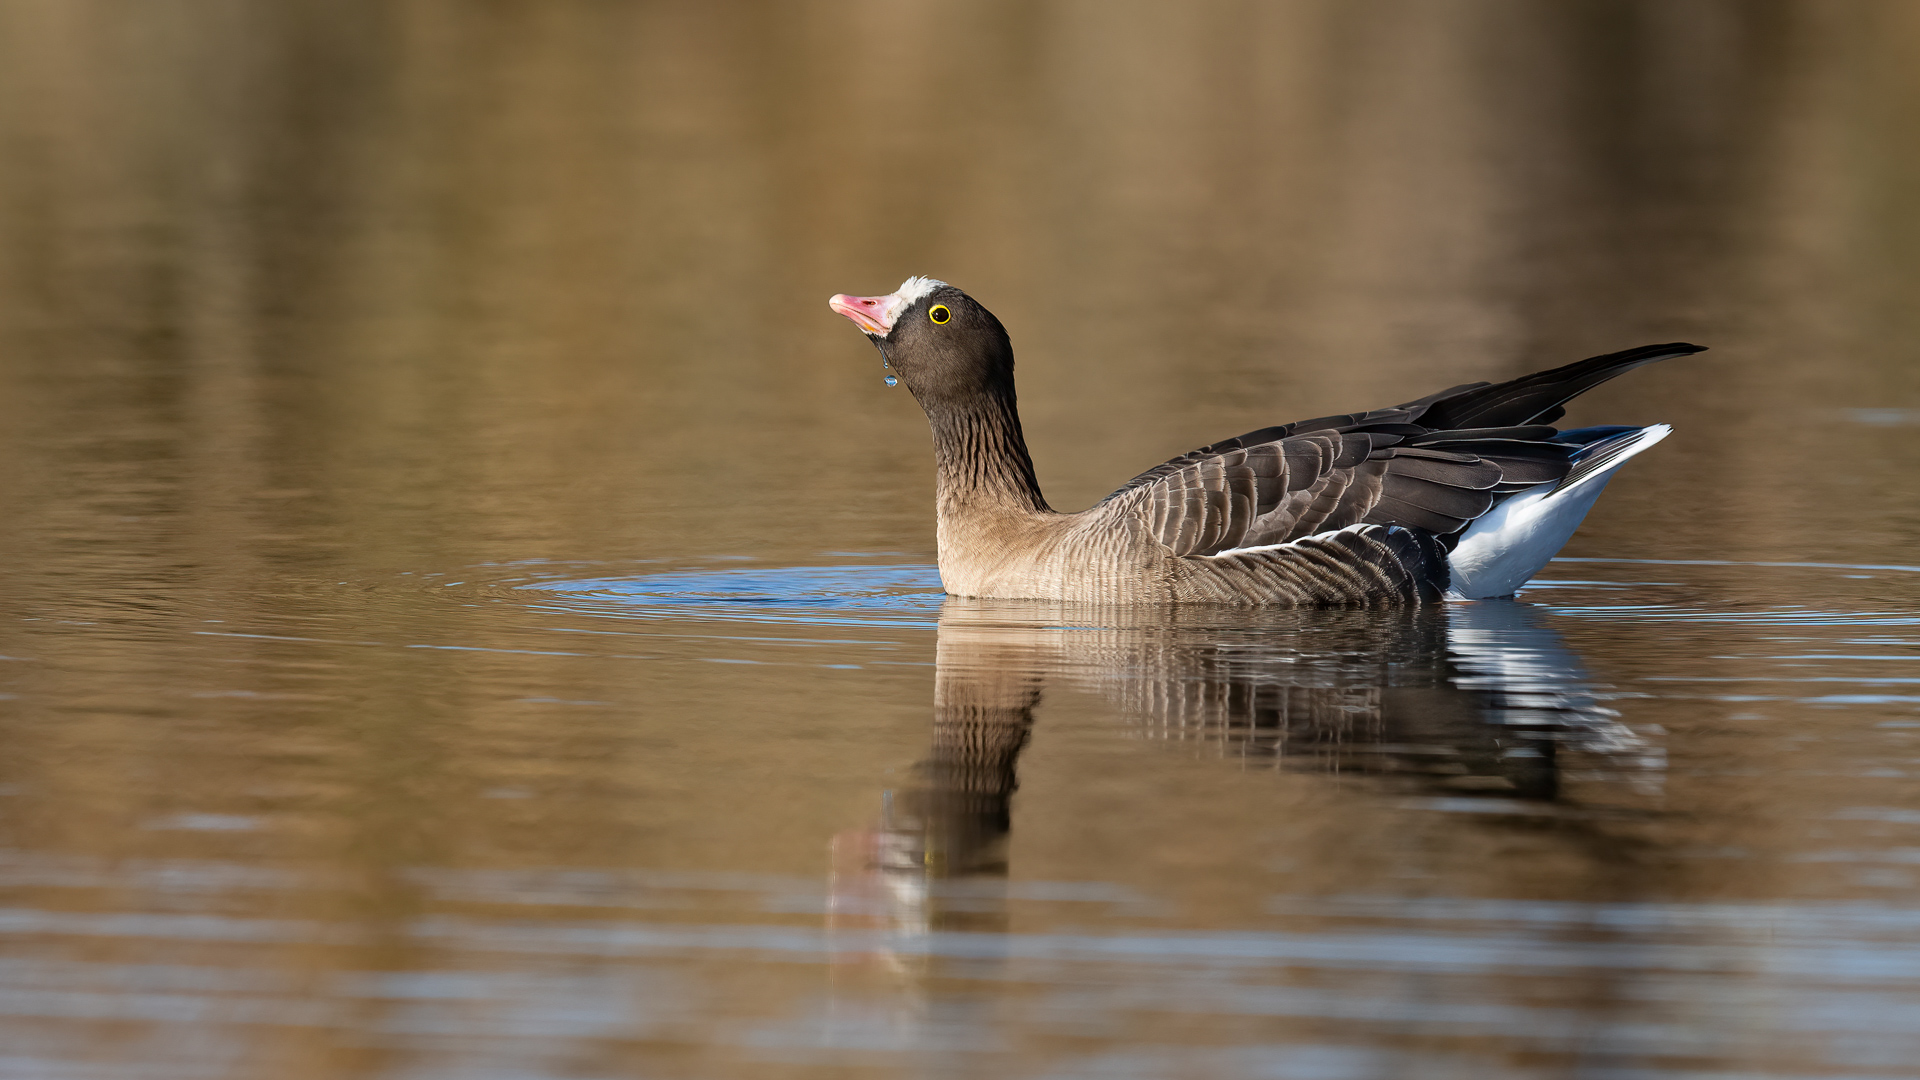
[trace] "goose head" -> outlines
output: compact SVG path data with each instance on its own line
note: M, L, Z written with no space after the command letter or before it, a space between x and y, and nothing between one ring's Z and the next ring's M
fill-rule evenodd
M835 295L828 300L831 309L851 320L875 343L892 369L928 413L968 403L983 396L1011 392L1013 361L1010 339L998 318L961 290L933 278L911 277L891 294L873 296Z

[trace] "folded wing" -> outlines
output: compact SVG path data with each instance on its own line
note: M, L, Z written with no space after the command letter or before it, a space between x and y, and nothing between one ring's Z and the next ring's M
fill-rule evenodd
M1449 539L1510 493L1565 477L1575 445L1553 441L1557 431L1546 423L1562 416L1564 402L1620 373L1647 363L1700 351L1699 347L1677 342L1608 354L1500 384L1472 383L1391 408L1265 428L1182 455L1138 476L1087 513L1137 518L1177 556L1210 556L1242 548L1275 545L1358 524L1409 525Z

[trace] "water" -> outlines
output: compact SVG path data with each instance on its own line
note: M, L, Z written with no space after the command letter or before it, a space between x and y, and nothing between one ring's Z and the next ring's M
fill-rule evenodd
M837 5L42 4L0 8L0 1078L434 1077L1907 1077L1920 1069L1920 456L1915 9L1906 3L903 6L855 33ZM1582 398L1569 423L1674 423L1674 435L1617 477L1574 543L1520 599L1410 612L1115 611L943 598L932 563L931 452L913 403L870 383L866 346L823 298L880 291L927 272L975 292L1010 326L1036 464L1055 506L1082 507L1152 463L1219 437L1655 340L1712 346Z

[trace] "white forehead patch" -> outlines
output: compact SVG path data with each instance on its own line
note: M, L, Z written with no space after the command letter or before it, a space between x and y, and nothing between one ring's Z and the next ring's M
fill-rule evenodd
M947 284L943 281L927 277L908 277L894 293L902 307L908 306L929 295L936 289Z
M909 277L890 297L884 312L883 322L890 332L900 314L915 303L931 294L935 289L945 286L946 282L927 277Z

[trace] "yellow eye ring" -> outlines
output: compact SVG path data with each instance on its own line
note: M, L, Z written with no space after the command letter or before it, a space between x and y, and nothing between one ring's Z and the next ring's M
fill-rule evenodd
M929 311L929 320L936 324L945 324L950 321L951 315L950 309L945 305L934 305Z

